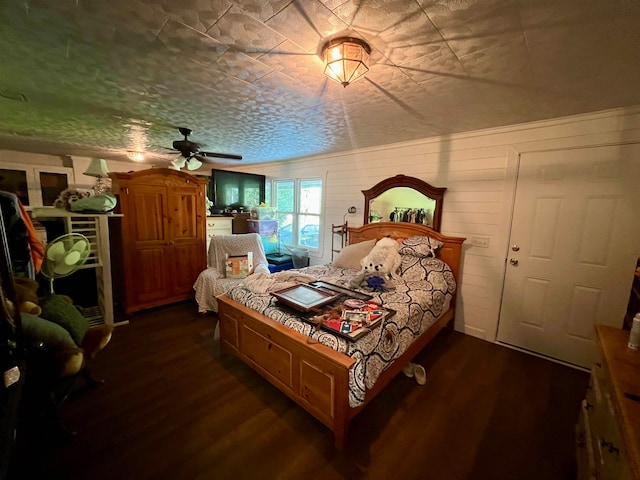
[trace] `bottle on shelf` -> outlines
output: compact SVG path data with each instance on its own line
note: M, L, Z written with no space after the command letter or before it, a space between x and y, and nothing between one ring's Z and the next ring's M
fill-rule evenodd
M631 328L628 344L628 348L635 350L640 350L640 311L634 317Z

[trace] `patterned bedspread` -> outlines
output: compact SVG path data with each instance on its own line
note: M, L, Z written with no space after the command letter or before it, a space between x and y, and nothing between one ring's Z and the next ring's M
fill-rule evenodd
M231 298L288 327L355 359L355 363L350 373L350 407L357 407L363 403L366 390L373 386L382 371L404 352L413 341L448 310L450 301L456 289L456 283L451 269L441 260L434 258L424 258L412 265L404 264L401 279L394 282L395 288L380 292L373 292L362 288L358 290L371 296L384 307L395 310L396 314L384 320L383 324L354 342L326 331L300 319L290 312L279 309L276 300L270 293L259 294L247 289L242 283L233 288L226 294ZM354 270L323 265L307 267L297 271L324 281L348 288L358 272Z

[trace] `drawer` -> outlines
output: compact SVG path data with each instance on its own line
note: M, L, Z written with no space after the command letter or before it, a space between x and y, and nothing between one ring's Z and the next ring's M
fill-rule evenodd
M214 235L232 234L232 226L233 218L220 217L212 218L208 217L206 221L206 229L207 237L209 238Z
M603 415L601 429L598 433L597 438L599 454L601 461L601 465L599 479L623 480L628 478L627 461L622 435L611 401L609 392L604 393L606 409L603 409Z
M588 390L581 409L581 422L578 442L577 459L581 468L579 478L596 478L600 480L622 480L628 478L628 465L622 436L611 397L610 388L611 383L606 370L601 364L595 364L592 369ZM580 440L584 441L584 449L580 449Z
M594 479L597 473L596 466L596 460L595 455L596 451L591 430L591 420L589 414L589 410L587 407L587 401L583 400L580 411L579 420L576 426L576 453L577 475L577 480L590 480Z
M281 385L285 387L289 390L293 388L293 357L291 352L281 346L272 339L265 336L248 326L244 324L240 326L239 339L240 351L260 369L267 373Z

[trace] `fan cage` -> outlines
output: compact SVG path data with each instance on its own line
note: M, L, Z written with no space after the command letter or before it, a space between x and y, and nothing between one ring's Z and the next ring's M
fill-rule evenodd
M78 233L84 235L88 240L90 244L90 253L85 263L78 268L93 268L102 266L102 262L99 254L100 250L100 239L98 234L99 230L96 219L95 218L77 217L68 217L67 222L66 231L70 233Z

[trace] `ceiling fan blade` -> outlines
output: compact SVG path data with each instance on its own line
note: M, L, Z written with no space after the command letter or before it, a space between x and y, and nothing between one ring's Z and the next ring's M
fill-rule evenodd
M212 157L228 159L237 160L242 160L242 156L240 155L230 154L211 152L204 152L200 151L199 154L200 155L204 157Z

